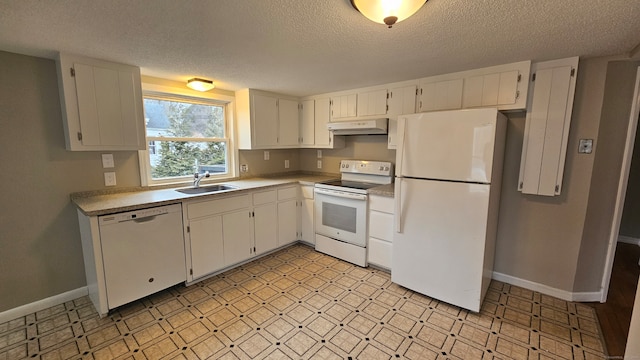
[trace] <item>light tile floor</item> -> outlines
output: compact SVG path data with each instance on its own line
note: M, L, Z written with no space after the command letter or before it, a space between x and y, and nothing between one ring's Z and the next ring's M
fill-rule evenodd
M491 285L480 313L473 313L413 292L391 283L389 274L380 270L359 267L316 252L308 246L298 244L188 287L179 285L111 311L107 317L100 319L86 296L0 325L0 360L30 358L53 359L392 359L601 359L605 357L596 317L592 308L495 281Z

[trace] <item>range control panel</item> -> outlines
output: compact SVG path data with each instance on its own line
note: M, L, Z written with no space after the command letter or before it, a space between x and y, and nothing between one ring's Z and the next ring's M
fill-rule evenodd
M340 173L354 173L375 175L384 176L393 176L393 164L389 162L372 161L356 160L342 160L340 164Z

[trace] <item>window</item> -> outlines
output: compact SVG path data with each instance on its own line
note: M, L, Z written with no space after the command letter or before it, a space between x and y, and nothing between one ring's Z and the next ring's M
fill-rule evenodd
M208 171L213 178L227 178L233 176L232 148L230 149L230 133L227 118L227 103L203 98L144 92L144 108L148 151L141 152L141 164L145 167L147 185L190 181L196 172L202 174ZM142 157L146 158L143 165Z

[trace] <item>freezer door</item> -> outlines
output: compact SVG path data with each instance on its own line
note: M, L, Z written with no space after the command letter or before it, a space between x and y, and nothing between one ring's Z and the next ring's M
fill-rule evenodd
M490 185L396 178L396 195L398 199L396 211L397 222L394 234L392 258L392 281L402 286L434 298L474 311L479 311L486 289L483 289L483 276L487 276L494 264L484 264Z
M486 109L476 109L425 113L400 116L398 122L398 143L396 155L396 176L432 179L489 183L491 178L493 163L494 146L498 113L496 109L488 108Z

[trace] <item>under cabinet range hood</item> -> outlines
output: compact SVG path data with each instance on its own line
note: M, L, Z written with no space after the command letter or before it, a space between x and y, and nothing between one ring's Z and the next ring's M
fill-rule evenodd
M347 121L331 122L327 124L328 130L332 131L334 135L355 135L378 134L387 134L388 122L388 118L379 118L379 119Z

